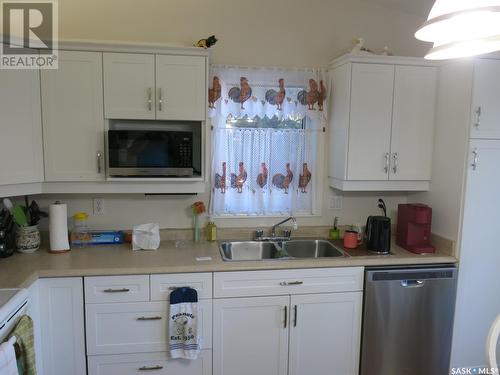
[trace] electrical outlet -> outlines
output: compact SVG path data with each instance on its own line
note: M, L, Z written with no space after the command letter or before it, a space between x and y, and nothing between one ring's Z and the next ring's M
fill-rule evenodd
M337 196L339 195L335 196L329 196L328 201L328 209L331 210L341 210L342 208L342 196Z
M104 204L104 199L102 198L93 198L93 215L102 215L105 213Z

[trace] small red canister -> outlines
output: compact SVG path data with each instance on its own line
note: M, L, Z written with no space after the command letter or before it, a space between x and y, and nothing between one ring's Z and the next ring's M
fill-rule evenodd
M349 249L353 249L357 248L358 245L362 243L358 239L358 235L359 235L357 231L350 230L346 230L344 234L343 240L343 244L345 248Z

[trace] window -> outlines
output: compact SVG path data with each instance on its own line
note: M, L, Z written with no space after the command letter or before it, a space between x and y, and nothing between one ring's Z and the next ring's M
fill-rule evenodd
M212 87L209 92L210 115L213 127L212 146L212 174L211 211L213 215L242 215L246 216L300 214L315 214L318 177L318 147L325 119L324 100L326 96L326 88L320 72L304 71L274 71L254 69L247 71L230 68L212 69Z

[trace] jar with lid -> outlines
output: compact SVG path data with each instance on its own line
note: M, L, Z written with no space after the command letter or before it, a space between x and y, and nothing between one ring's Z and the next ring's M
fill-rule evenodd
M74 247L80 247L89 245L91 241L91 233L88 226L87 222L88 218L88 214L85 212L78 212L73 215L73 229L70 236L71 240L71 245Z

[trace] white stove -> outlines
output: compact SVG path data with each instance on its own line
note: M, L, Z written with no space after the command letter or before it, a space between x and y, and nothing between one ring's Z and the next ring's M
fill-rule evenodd
M14 326L18 319L20 317L26 313L28 305L28 293L26 289L0 289L0 343Z

